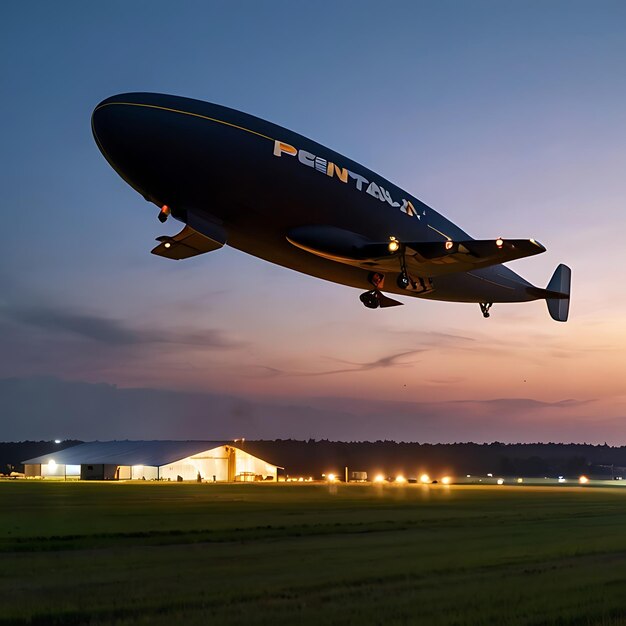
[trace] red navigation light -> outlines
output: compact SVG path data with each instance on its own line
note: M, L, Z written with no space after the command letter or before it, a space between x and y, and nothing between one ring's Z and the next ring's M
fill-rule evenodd
M169 206L165 204L161 207L161 209L158 215L158 219L161 223L165 223L170 215L171 214L171 210Z

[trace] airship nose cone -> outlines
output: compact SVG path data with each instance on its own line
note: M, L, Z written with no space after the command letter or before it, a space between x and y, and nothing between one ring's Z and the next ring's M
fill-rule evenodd
M97 144L101 151L106 155L106 148L110 143L111 138L114 137L116 131L111 109L106 103L101 103L94 109L91 120L92 131Z
M223 165L227 155L234 154L232 137L241 131L239 118L232 122L217 123L219 117L233 115L230 111L211 104L164 94L148 93L125 93L108 98L96 106L92 115L91 126L96 144L107 161L124 180L145 198L160 206L165 205L181 208L205 202L208 182L218 171L222 177L236 170ZM259 133L252 131L245 136L256 137ZM236 162L238 170L242 162L239 158Z
M155 188L155 182L158 166L158 122L155 118L156 110L148 108L123 96L115 96L100 103L93 112L91 122L93 135L99 149L108 162L125 181L146 197L151 196Z
M142 120L131 110L129 105L109 100L104 101L97 106L92 115L92 131L96 142L101 152L118 173L123 174L123 170L136 159L141 140Z

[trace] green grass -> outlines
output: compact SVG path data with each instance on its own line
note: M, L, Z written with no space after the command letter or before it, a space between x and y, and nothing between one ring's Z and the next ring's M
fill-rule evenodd
M60 483L40 481L0 482L0 624L240 624L572 624L608 626L626 625L626 488L348 485L213 485L148 483Z

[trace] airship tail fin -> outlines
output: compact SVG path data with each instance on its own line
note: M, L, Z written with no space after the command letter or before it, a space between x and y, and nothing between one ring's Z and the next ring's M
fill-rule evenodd
M556 269L546 289L546 300L549 313L552 318L557 321L563 322L567 321L568 317L570 300L571 278L571 268L561 263Z

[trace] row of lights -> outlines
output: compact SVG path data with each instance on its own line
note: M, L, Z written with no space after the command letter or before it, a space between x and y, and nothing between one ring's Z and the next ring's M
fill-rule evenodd
M423 484L428 484L432 482L430 476L424 472L419 478L419 482ZM382 483L388 481L387 477L382 474L377 474L372 481L375 483ZM400 484L406 483L409 480L400 474L390 481ZM337 475L333 473L322 475L330 482L335 482L337 479ZM450 476L444 476L440 482L444 484L450 484L451 480Z
M389 239L388 248L389 252L394 253L398 251L400 247L400 243L395 236L390 236ZM454 246L454 242L450 239L445 242L444 246L447 251L452 250ZM495 240L496 248L501 249L504 244L504 240L500 237Z
M419 482L423 484L428 484L432 482L430 476L424 472L419 478ZM377 474L372 481L379 484L387 481L387 477L382 474ZM398 474L392 482L399 484L403 484L407 482L407 480L402 474ZM329 482L334 482L337 480L337 476L333 473L328 473L330 474L324 475ZM589 483L589 478L582 474L577 481L581 484L585 484ZM447 485L451 483L451 478L448 476L443 476L440 481L442 484ZM499 485L503 485L506 481L502 478L498 478L496 482ZM565 483L566 479L562 476L558 476L558 483ZM516 481L519 485L524 482L524 478L517 478ZM302 478L298 479L293 479L302 482ZM467 474L467 478L471 478L471 475ZM492 477L492 474L488 474L488 477ZM310 477L308 481L313 480Z

